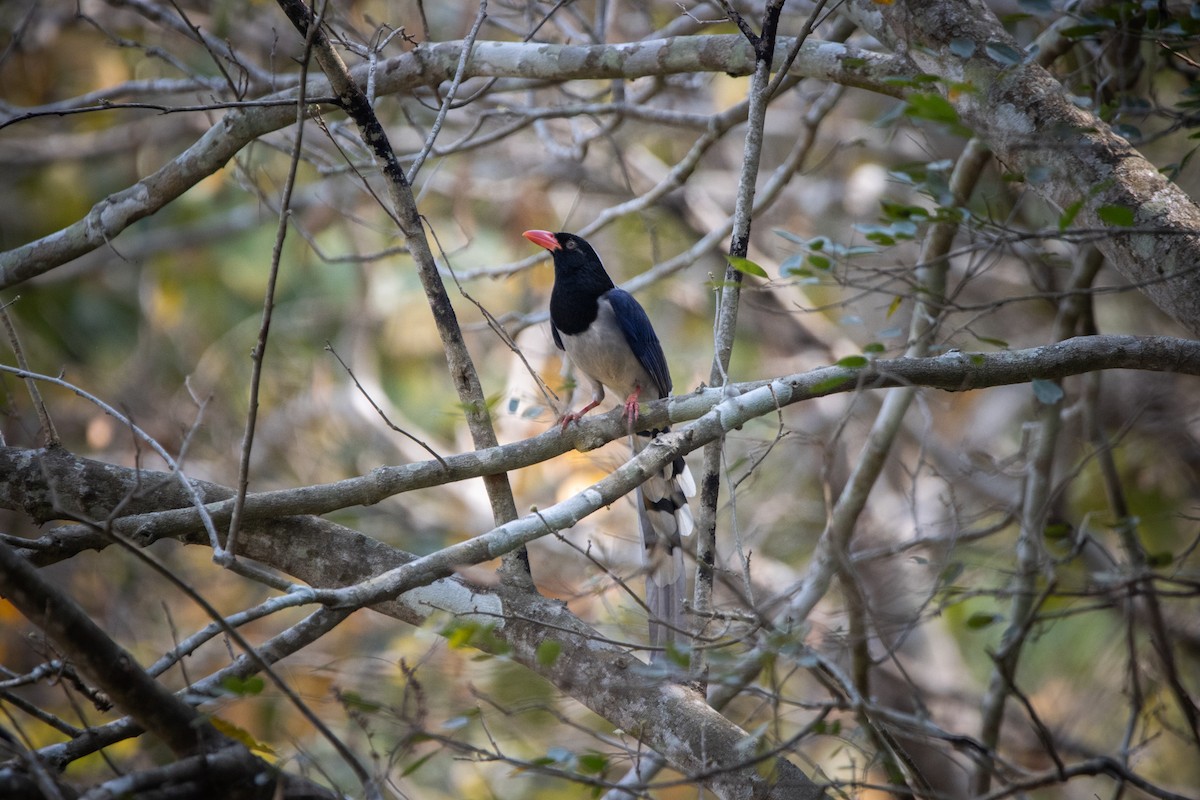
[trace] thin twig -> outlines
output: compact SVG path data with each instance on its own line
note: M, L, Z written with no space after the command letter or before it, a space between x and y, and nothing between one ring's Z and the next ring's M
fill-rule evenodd
M304 53L300 65L300 77L296 107L296 132L280 203L279 214L257 341L251 355L252 366L246 423L241 445L236 498L228 529L225 549L214 548L214 560L223 566L236 559L237 541L249 482L250 462L256 427L263 366L275 302L275 294L283 248L291 216L290 205L300 161L305 126L307 74L315 36L320 27L325 3L306 36Z
M354 383L362 395L392 430L408 438L427 452L443 466L447 466L445 459L423 440L394 424L383 410L375 401L359 381L350 368L328 340L324 348L331 353Z
M433 147L449 112L465 75L475 41L482 26L487 17L487 0L479 0L479 8L472 27L463 41L462 52L453 78L440 107L438 113L429 130L422 148L416 156L407 173L408 184L413 184L420 169Z
M37 385L37 380L27 376L24 380L45 438L45 444L50 447L59 446L60 440L57 431L49 414ZM29 367L17 331L8 312L8 306L18 301L19 297L8 303L0 303L0 319L6 331L18 365L23 370L29 372ZM4 444L2 433L0 433L0 445Z

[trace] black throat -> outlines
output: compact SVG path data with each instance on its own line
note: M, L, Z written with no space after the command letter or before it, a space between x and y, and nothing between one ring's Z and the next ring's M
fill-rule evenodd
M555 281L550 300L550 315L553 326L562 334L575 335L584 332L597 318L599 298L615 286L594 254L590 259L583 253L564 251L554 251Z

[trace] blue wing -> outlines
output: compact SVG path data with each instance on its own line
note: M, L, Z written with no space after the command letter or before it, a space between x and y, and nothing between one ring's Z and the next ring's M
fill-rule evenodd
M604 295L610 302L620 329L632 351L655 382L660 397L665 397L671 392L672 384L664 353L658 338L644 309L632 295L620 288L613 288Z

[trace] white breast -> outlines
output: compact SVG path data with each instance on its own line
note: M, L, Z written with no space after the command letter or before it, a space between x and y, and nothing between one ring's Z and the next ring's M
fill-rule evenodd
M603 297L599 302L599 314L586 331L576 335L560 335L565 350L575 367L594 384L602 384L625 400L638 386L642 388L641 401L659 399L657 390L652 379L630 348L617 324L611 304Z

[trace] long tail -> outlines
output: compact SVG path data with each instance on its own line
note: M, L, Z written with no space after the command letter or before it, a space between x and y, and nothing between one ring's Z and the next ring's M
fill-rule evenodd
M694 480L683 458L679 457L635 491L639 526L643 547L643 561L646 573L646 603L650 611L649 634L652 661L661 660L666 648L677 641L685 630L683 613L686 585L682 538L691 535L694 525L687 498L695 494ZM636 453L645 445L641 436L631 436L631 446Z

